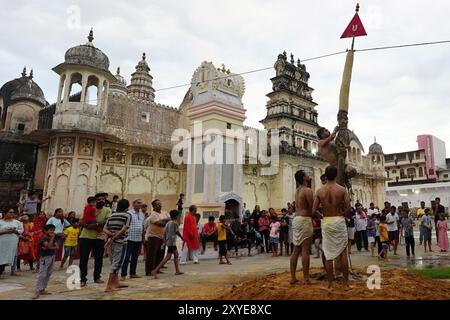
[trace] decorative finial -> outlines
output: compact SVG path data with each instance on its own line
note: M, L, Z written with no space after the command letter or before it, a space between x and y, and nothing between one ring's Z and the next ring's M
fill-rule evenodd
M33 69L30 70L29 79L33 79Z
M94 38L93 35L93 29L92 27L89 33L88 40L91 44Z
M359 12L359 11L360 6L358 2L356 5L356 7L355 11L358 12Z
M117 72L116 70L117 75L120 75L120 67L117 67Z
M376 143L376 135L374 138L374 142Z
M226 72L226 68L224 64L221 64L222 68L221 70L224 74Z
M295 60L294 61L294 56L291 52L290 56L291 58L291 63L294 64Z
M146 60L146 54L144 51L142 55L142 60Z
M21 75L23 76L21 77L25 77L26 75L26 67L24 67Z
M301 67L301 62L299 58L297 60L297 67Z
M230 69L227 69L226 73L229 74L231 73Z
M285 59L287 56L286 51L283 51L283 55Z

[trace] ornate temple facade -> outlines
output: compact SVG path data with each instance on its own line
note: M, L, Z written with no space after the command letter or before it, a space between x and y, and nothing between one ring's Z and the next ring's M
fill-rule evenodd
M274 65L273 90L268 94L267 115L261 122L268 133L277 130L280 143L276 174L264 174L264 165L245 162L241 164L211 164L186 161L175 165L172 155L174 144L172 133L177 129L185 129L192 134L187 142L188 151L180 154L186 159L202 158L202 151L212 130L226 142L220 156L236 158L239 153L238 144L250 145L249 139L232 137L228 132L250 129L244 125L246 111L242 101L245 90L244 79L224 68L217 68L210 62L204 62L195 70L190 86L178 109L156 103L150 70L145 53L137 64L128 86L118 67L116 74L111 74L108 56L94 46L92 30L86 43L67 50L64 61L52 69L60 76L56 103L49 104L33 77L24 70L22 76L3 85L0 90L0 205L4 208L12 206L30 189L37 190L44 196L52 195L51 199L44 203L43 209L50 212L59 207L81 213L87 197L100 191L130 199L139 197L148 202L156 198L161 199L166 210L174 209L179 193L186 193L185 206L196 203L204 217L221 214L226 210L237 211L246 203L249 209L258 204L263 208L273 207L278 210L293 200L295 187L294 173L301 168L311 173L313 189L320 187L320 177L327 165L317 154L318 115L305 65L288 58L285 53L279 55ZM383 151L378 144L370 146L368 156L364 155L364 148L356 136L352 133L348 161L358 168L358 176L353 179L353 200L365 203L373 201L379 204L384 201L384 164L376 159L383 159ZM200 123L204 130L197 135L194 127Z

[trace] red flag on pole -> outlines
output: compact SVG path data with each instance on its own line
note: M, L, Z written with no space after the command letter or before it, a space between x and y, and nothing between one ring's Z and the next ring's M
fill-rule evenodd
M341 36L341 40L343 38L355 37L362 36L366 36L367 34L361 21L358 14L359 6L358 4L356 12L357 11L349 24Z

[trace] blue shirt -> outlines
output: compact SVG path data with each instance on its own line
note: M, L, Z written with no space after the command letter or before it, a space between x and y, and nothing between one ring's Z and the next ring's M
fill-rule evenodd
M372 230L367 229L367 236L370 237L375 237L376 231L376 229L370 229ZM375 227L375 224L372 220L368 220L367 223L367 227Z

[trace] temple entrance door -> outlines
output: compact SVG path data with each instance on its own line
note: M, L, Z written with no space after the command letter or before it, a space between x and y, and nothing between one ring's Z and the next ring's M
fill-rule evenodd
M239 215L240 203L234 199L230 199L226 201L225 202L225 216L227 220L232 219L234 219L234 217L239 217Z

